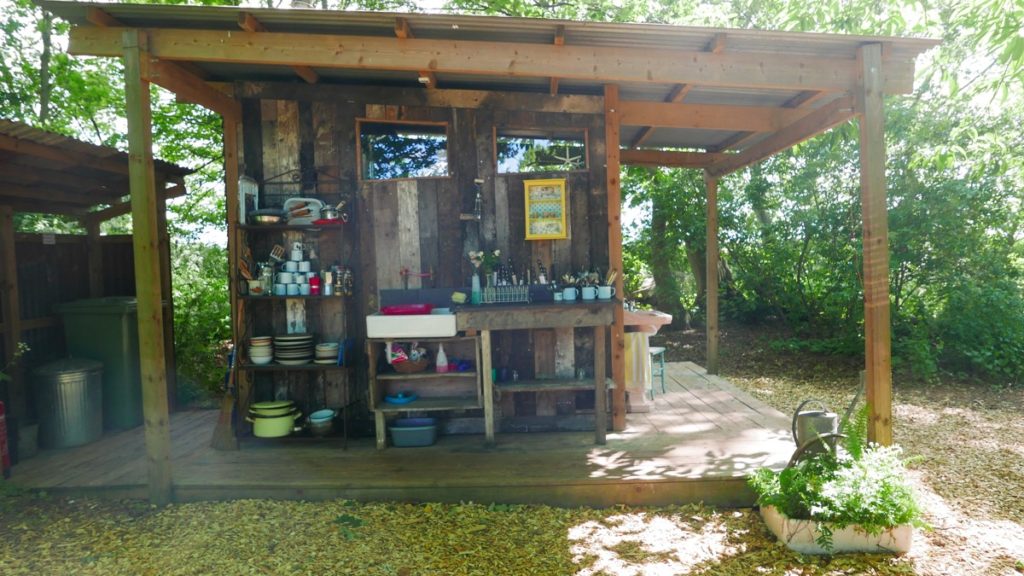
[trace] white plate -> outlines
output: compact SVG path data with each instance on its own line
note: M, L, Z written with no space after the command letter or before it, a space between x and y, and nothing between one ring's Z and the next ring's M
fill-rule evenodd
M315 364L324 365L333 365L337 364L337 360L332 358L333 359L317 359L313 361Z
M274 337L275 341L293 342L298 341L313 340L314 336L310 334L291 334L289 335L282 335Z
M304 365L309 363L309 359L287 360L289 359L277 359L277 362L282 365Z

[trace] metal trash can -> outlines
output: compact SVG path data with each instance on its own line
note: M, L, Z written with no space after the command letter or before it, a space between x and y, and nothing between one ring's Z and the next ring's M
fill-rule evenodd
M92 359L103 362L103 416L105 429L130 429L142 424L143 416L137 318L137 300L133 297L109 297L74 301L57 305L55 309L63 318L68 356Z
M102 395L103 391L103 364L93 360L78 358L70 358L52 362L34 370L33 375L35 381L36 405L39 418L39 444L48 448L65 448L87 444L99 438L103 431Z

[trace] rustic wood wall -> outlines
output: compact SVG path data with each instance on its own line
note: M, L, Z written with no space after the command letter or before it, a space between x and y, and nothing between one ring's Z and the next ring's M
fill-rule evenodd
M604 124L600 101L586 98L477 92L439 91L425 95L408 90L249 84L236 86L236 94L243 96L242 172L260 181L270 181L264 190L272 195L281 191L273 177L292 170L302 175L303 186L293 186L285 196L308 193L332 202L341 193L354 198L351 221L334 246L320 242L322 264L330 264L326 254L356 269L357 292L352 302L346 303L345 332L361 341L365 331L364 315L377 311L379 289L403 287L400 271L404 266L414 272L434 271L432 279L409 279L409 286L467 287L472 269L466 254L473 249L499 249L519 267L539 261L559 274L595 266L608 268ZM358 175L356 119L445 122L448 126L449 176L362 182ZM586 171L497 175L494 157L494 128L571 128L586 132L589 158ZM523 378L539 375L572 376L576 366L592 367L593 352L590 331L566 329L528 333L499 333L495 341L495 365L517 369ZM569 195L570 239L525 242L524 179L566 178ZM535 398L522 393L517 408L508 394L501 409L505 415L554 415L557 404L577 400L549 394ZM460 213L472 212L476 177L484 180L480 222L460 220ZM267 394L265 385L256 394Z

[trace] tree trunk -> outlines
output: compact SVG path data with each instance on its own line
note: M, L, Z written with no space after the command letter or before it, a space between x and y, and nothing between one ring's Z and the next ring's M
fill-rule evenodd
M671 240L667 230L672 214L672 205L659 195L655 195L652 199L651 244L651 269L655 284L654 293L654 300L657 308L672 315L675 321L685 321L685 311L681 303L681 290L672 266L673 259L678 254L679 246Z
M40 62L39 107L38 119L41 126L46 126L49 117L52 87L50 68L52 53L52 39L53 17L51 13L44 10L41 30L42 36L42 50Z
M694 248L692 242L687 242L686 247L686 254L689 265L695 280L696 290L696 303L698 307L702 305L704 301L706 292L706 284L705 251Z

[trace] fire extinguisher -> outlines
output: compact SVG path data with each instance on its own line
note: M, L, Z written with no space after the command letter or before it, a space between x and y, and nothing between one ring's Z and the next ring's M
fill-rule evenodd
M10 478L11 472L11 464L8 446L6 423L5 407L4 403L0 400L0 460L2 460L2 472L4 480Z

